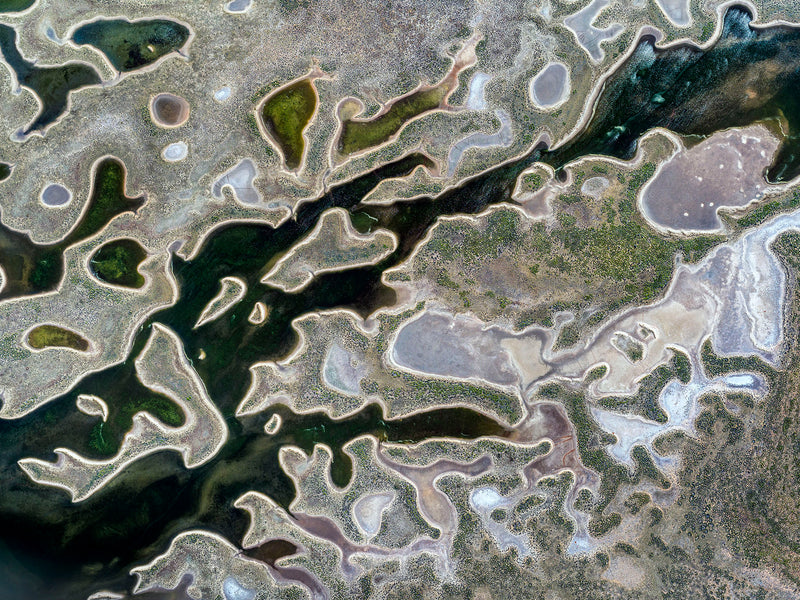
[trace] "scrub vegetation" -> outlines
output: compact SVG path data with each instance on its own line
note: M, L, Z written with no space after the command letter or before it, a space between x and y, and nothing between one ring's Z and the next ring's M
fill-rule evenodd
M659 404L658 399L661 392L669 382L676 379L684 384L688 383L691 377L691 366L687 355L677 350L673 350L673 356L667 364L658 367L639 382L639 388L633 396L607 396L598 400L599 406L624 413L635 414L659 423L666 423L668 419L667 415Z
M696 262L724 238L720 236L681 238L662 235L648 226L636 210L636 193L655 172L655 163L647 162L632 171L611 165L607 167L625 174L625 183L614 182L598 200L581 194L576 183L552 201L554 216L549 222L529 220L523 212L508 206L495 207L474 221L466 218L439 222L413 262L409 273L411 278L429 280L437 295L456 308L469 309L485 321L504 315L520 327L534 323L551 324L553 313L566 310L576 312L576 319L563 327L556 347L570 347L613 312L624 306L654 302L667 287L674 271L675 256L681 254L685 262Z

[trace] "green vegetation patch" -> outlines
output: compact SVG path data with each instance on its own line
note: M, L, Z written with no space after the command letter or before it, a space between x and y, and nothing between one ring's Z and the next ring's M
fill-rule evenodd
M474 385L470 383L413 376L402 371L390 371L393 381L382 390L386 402L400 406L413 401L415 403L422 401L426 406L446 406L461 403L480 407L491 411L508 423L516 423L523 415L523 409L517 397L501 391Z
M106 158L96 168L92 194L88 202L88 207L83 217L77 226L60 245L64 248L90 237L97 233L111 220L116 216L125 212L136 212L145 202L145 196L130 198L125 195L125 168L119 160L114 158Z
M305 148L305 142L303 134L314 114L317 106L317 97L312 81L308 79L303 79L277 91L266 99L261 110L261 118L266 131L279 147L283 155L286 166L291 169L297 169L301 164Z
M642 447L636 447L631 455L635 465L632 475L626 466L616 461L608 452L606 446L617 439L613 436L603 431L593 419L584 393L567 389L557 384L547 384L538 391L542 398L561 402L575 428L580 458L585 466L598 472L601 477L597 498L591 508L590 514L595 525L589 525L594 535L601 535L616 526L616 518L609 515L604 515L604 511L616 496L621 486L625 484L637 484L644 479L649 480L662 487L667 487L669 483L665 476L656 468L647 450ZM611 522L605 519L611 516Z
M66 248L93 236L105 227L109 221L121 213L137 211L145 202L145 196L133 198L125 197L125 168L117 158L106 158L99 163L95 171L92 191L83 214L75 228L62 240L53 244L43 245L33 243L27 235L0 225L0 259L6 274L6 285L0 293L0 297L13 297L55 289L63 275L64 269L63 253Z
M84 352L88 350L89 346L89 342L80 335L73 331L55 325L45 324L36 327L29 332L27 337L27 341L30 346L36 349L41 349L57 347L62 347Z
M632 493L625 501L624 506L629 510L632 515L636 515L643 507L651 501L649 494L639 491Z
M148 66L167 54L180 49L188 40L190 33L188 28L174 21L163 19L148 19L131 22L124 19L100 19L81 26L74 31L72 39L78 45L90 45L100 50L117 70L122 72L135 70Z
M652 163L648 163L630 175L626 194L619 199L613 214L608 210L608 219L594 226L581 227L565 213L559 214L559 226L551 234L569 254L567 260L571 270L578 270L588 277L598 275L626 283L626 291L629 296L628 301L647 302L654 300L665 288L672 277L674 255L680 251L690 261L695 261L721 240L710 236L687 239L669 238L658 234L639 220L635 205L635 193L652 175L655 168Z
M794 189L791 194L764 204L762 204L735 221L736 228L743 229L757 226L763 223L771 217L783 212L796 208L800 205L800 191Z
M621 412L639 415L645 418L662 424L667 422L668 417L659 404L658 399L663 389L670 381L677 379L685 384L689 382L691 375L691 368L690 361L687 355L673 348L673 356L667 364L658 367L640 381L638 391L633 396L607 396L599 399L598 404L605 408Z
M707 21L703 26L700 36L700 41L704 42L710 39L715 30L715 23L712 21Z
M701 358L703 369L708 377L715 377L734 372L750 371L761 373L768 377L775 374L775 369L756 356L733 356L729 357L717 355L714 350L711 340L707 339L703 345L701 351Z
M116 453L124 436L131 428L134 415L139 412L148 412L165 424L171 427L181 427L185 421L185 415L182 409L176 403L164 396L153 393L148 390L143 395L135 397L127 397L124 401L110 406L110 413L108 422L98 422L91 431L88 444L91 449L100 455L109 456Z
M620 524L622 519L620 513L613 512L606 516L602 516L594 517L590 520L588 529L591 535L595 537L600 537L604 535Z
M141 288L145 282L144 278L138 270L140 263L147 257L147 253L139 243L132 239L112 240L100 247L91 258L89 263L92 273L102 281L111 284L134 288Z
M450 84L443 83L433 88L416 91L393 102L386 112L369 120L346 120L342 123L342 127L337 146L339 152L344 155L352 154L382 144L399 132L408 121L425 113L438 108L451 90Z
M524 175L523 184L527 190L532 192L538 190L542 187L543 183L543 179L542 174L537 172Z

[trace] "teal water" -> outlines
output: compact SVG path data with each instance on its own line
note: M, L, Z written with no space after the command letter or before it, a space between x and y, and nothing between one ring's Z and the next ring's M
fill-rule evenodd
M721 129L742 126L769 119L781 120L786 133L777 157L766 175L770 182L788 181L800 173L800 29L780 25L761 30L750 28L752 16L747 9L734 7L726 12L721 40L706 52L688 43L662 50L655 48L653 37L645 37L632 55L606 83L595 105L592 119L579 135L561 148L545 156L544 161L557 168L585 154L603 154L629 160L634 155L638 139L647 131L655 127L664 127L683 135L706 136Z

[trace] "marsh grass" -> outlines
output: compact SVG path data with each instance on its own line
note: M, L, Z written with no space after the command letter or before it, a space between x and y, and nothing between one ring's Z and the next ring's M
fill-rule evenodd
M37 349L64 347L83 352L87 351L89 347L88 341L78 334L70 330L55 325L45 324L36 327L28 333L27 340L30 346Z
M262 121L266 130L280 148L283 155L286 166L292 169L297 169L301 164L305 148L303 133L315 113L317 102L316 93L310 79L303 79L276 92L265 101L261 111Z
M401 98L392 103L386 112L370 120L347 120L343 122L342 128L337 147L339 152L344 155L349 155L384 143L400 131L408 121L414 118L439 107L451 89L447 84L441 84L431 89L423 89Z

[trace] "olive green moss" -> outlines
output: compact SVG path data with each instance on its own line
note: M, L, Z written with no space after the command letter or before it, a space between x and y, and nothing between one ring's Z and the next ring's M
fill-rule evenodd
M493 510L490 514L490 518L494 521L499 523L504 521L507 519L508 515L506 510L499 508Z
M583 383L587 384L600 379L606 375L608 371L608 367L605 365L601 365L594 368L588 372Z
M450 87L446 84L441 84L433 88L419 90L397 100L391 104L386 112L369 120L347 120L342 123L342 127L337 146L338 151L344 155L356 153L381 144L387 141L401 130L408 121L423 114L439 107L450 91Z
M36 349L63 347L79 351L86 351L89 347L89 342L84 338L75 332L55 325L45 324L36 327L29 332L27 337L27 341L30 346Z
M303 79L276 91L266 99L261 109L260 114L265 129L281 150L286 166L290 169L297 169L301 164L305 149L305 141L303 135L316 110L317 104L317 97L312 81L308 79Z
M541 173L530 173L523 176L523 183L526 189L532 192L539 190L543 184L543 178Z
M106 158L97 165L91 197L88 202L88 207L80 222L60 245L65 248L73 244L90 237L97 233L114 217L125 212L136 212L145 202L144 196L130 198L125 195L125 166L116 158Z

